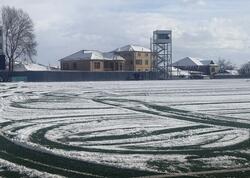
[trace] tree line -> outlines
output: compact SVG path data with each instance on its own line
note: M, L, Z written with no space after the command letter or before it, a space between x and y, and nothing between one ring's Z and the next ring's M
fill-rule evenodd
M1 8L2 23L3 27L4 45L4 52L7 58L9 71L14 71L14 65L16 60L22 61L26 60L33 61L33 58L37 53L36 49L37 45L35 38L34 28L34 24L32 20L28 14L21 9L18 9L14 7L5 6ZM235 70L237 66L233 64L228 60L220 58L217 62L220 69L219 70L220 73L224 73L228 70ZM245 64L241 66L241 67L238 71L240 75L246 76L250 76L250 61Z
M21 9L17 9L13 7L5 6L1 8L2 23L3 27L4 47L4 51L8 64L9 71L13 71L14 67L15 61L19 60L23 61L26 60L33 61L33 55L34 57L37 53L36 49L37 43L35 39L34 26L33 22L29 16L28 13L25 12Z
M236 65L231 62L228 60L219 58L219 61L218 59L217 63L219 67L219 73L224 73L229 70L237 70L239 73L239 75L244 76L250 76L250 61L244 64L238 69L237 69Z

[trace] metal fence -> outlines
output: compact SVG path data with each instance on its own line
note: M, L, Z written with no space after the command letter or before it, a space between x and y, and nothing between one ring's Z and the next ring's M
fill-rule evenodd
M67 71L32 71L16 72L10 73L2 71L1 73L0 71L0 81L17 81L38 82L53 82L74 81L114 81L133 80L154 80L158 79L158 74L155 72L89 72Z

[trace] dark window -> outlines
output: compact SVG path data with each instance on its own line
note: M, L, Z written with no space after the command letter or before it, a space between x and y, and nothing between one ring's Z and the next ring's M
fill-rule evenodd
M145 60L145 65L148 65L149 63L149 61L147 60Z
M76 70L77 68L77 63L75 61L73 64L73 69Z
M114 67L114 63L110 63L110 67L113 71Z
M147 53L145 53L145 56L149 56L149 54Z
M111 68L111 64L108 62L104 62L104 68L107 69L107 68Z
M69 70L69 64L67 63L63 63L63 70Z
M141 54L142 53L138 52L138 56L141 56Z
M94 69L100 69L100 62L94 62Z
M118 63L115 63L115 70L118 70Z
M167 40L165 39L170 39L169 35L167 34L158 34L157 37L158 39Z
M136 60L136 65L142 65L142 61L143 60L140 59Z

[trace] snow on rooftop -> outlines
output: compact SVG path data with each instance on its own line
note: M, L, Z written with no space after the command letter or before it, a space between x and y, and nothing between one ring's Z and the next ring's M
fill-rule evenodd
M116 54L113 53L116 52L123 52L127 51L142 52L151 52L151 50L147 48L141 46L135 45L127 45L120 48L118 48L112 52L103 52L96 50L83 50L79 51L61 59L59 60L62 61L79 60L125 60L124 58Z
M223 73L219 73L216 75L222 76L220 75L225 76L235 76L239 75L239 74L238 70L225 70L225 72Z
M226 72L232 75L239 75L239 71L237 70L226 70Z
M115 60L126 60L120 56L116 55L113 53L112 52L104 53L100 51L94 50L82 50L73 54L61 59L61 61L76 60Z
M212 60L205 60L197 58L189 57L185 57L187 58L184 58L174 63L173 62L173 66L200 66L214 64Z
M19 62L21 63L16 63L14 67L14 70L17 71L45 71L49 70L49 67L44 66L44 65L33 63L23 63Z
M103 53L103 58L106 60L126 60L124 58L119 55L115 54L112 52L105 52L107 53Z
M183 70L173 67L172 68L172 76L190 76L190 75L189 71Z
M119 52L133 51L136 52L150 52L152 51L148 48L142 47L143 46L133 45L127 45L120 48L118 48L114 51Z
M216 64L212 61L214 60L201 60L200 62L204 65L209 65Z
M61 59L62 61L73 60L85 60L94 59L99 60L97 59L102 59L102 55L100 51L88 50L81 50L66 57Z

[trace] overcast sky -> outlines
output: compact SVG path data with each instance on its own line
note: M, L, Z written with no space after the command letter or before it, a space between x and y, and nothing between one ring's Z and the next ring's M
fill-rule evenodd
M35 24L35 32L37 37L38 47L38 54L36 59L39 63L56 65L60 58L83 49L95 49L103 51L110 51L118 47L129 44L136 44L149 47L152 32L157 29L169 29L173 30L173 60L175 61L183 57L189 56L217 60L219 57L231 60L238 65L250 61L250 15L249 11L250 5L250 0L0 0L0 5L5 5L14 6L20 8L29 13Z

